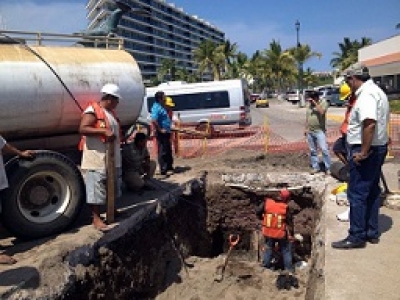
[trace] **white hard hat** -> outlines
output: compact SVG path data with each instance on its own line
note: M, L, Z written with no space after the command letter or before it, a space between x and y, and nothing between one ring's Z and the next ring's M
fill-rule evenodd
M117 85L109 83L103 86L101 90L102 93L114 96L120 99L121 99L120 93L120 89Z

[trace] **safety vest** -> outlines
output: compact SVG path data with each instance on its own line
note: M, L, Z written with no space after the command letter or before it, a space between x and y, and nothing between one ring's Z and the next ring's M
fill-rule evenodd
M263 235L266 237L278 239L282 239L286 237L286 220L287 204L282 202L278 202L270 198L266 198L265 203L262 231Z
M108 119L103 109L98 102L90 102L88 106L87 106L85 110L89 107L93 107L95 116L96 118L95 128L105 128L110 129L110 124ZM120 131L119 134L120 140L122 137L121 128L119 119L116 116L115 111L110 111L112 115L113 115L119 126L118 126ZM78 145L79 150L83 150L83 148L85 141L85 136L82 136L80 141ZM97 137L104 143L106 142L106 136L102 135Z

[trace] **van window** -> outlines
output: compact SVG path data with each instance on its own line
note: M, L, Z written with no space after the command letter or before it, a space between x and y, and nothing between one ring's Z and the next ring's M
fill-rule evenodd
M214 108L229 108L230 104L228 91L216 91L212 92L204 92L189 94L175 95L171 96L175 105L173 108L174 111L180 111L201 109ZM147 97L147 107L149 112L151 112L151 108L155 100L155 97Z

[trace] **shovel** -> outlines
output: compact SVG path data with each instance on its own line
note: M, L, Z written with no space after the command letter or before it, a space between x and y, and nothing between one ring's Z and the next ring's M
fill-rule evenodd
M224 264L217 266L216 277L215 275L214 281L220 282L223 280L226 267L232 250L238 243L240 239L240 236L238 235L229 234L229 242L230 246L225 259Z

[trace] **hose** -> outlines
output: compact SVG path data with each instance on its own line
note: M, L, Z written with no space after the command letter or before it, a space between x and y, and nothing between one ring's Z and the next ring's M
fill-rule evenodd
M77 105L81 112L83 112L83 109L70 90L58 74L44 58L38 53L26 44L7 35L3 33L0 33L0 35L6 38L23 46L30 52L43 62L50 70L56 77L67 92L74 101L76 105Z

